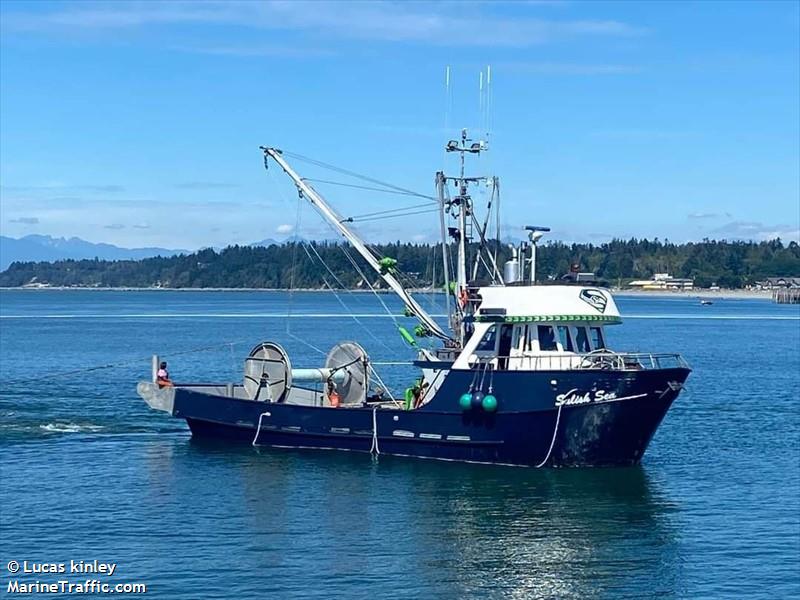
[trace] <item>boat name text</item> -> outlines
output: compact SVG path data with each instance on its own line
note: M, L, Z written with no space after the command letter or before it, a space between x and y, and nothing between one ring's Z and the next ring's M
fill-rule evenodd
M579 405L609 401L617 399L617 394L614 392L607 392L604 390L597 390L593 393L589 392L581 393L576 389L572 389L565 393L556 396L555 405L557 407L564 406Z

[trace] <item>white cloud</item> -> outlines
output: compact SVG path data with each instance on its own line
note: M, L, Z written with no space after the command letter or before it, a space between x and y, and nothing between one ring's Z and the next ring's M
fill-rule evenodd
M733 221L713 230L712 233L725 238L731 239L769 240L780 238L785 241L793 241L800 242L800 227L784 224L765 224L761 222L751 221Z
M194 190L207 190L228 189L232 189L238 187L238 185L233 183L221 182L197 181L191 181L187 182L176 183L174 187L179 189Z
M626 75L638 73L642 71L641 67L633 65L606 63L537 62L501 62L494 65L499 69L501 68L505 71L524 74L549 75Z
M124 186L108 184L98 185L99 184L89 185L66 184L60 183L51 183L53 184L39 185L5 186L0 187L1 190L8 193L34 193L47 192L62 193L68 191L72 192L77 191L103 193L118 193L125 190Z
M715 219L720 217L721 215L717 213L699 212L694 212L696 213L691 213L687 215L687 219L694 219L698 220L709 219Z
M234 45L197 45L177 46L170 49L180 52L212 55L217 56L249 57L254 58L260 57L293 58L321 58L333 56L336 54L331 50L303 46L251 44L236 44Z
M39 224L40 220L36 217L18 217L20 218L10 219L9 222L12 223L27 225L34 225Z
M7 29L26 32L127 30L166 25L219 25L271 30L300 30L332 38L455 45L525 47L578 36L597 36L616 37L641 35L645 30L616 20L557 20L526 16L511 17L499 15L491 3L466 3L444 2L431 3L267 1L258 2L238 0L218 1L201 2L104 2L61 4L58 9L47 11L5 11L4 24Z
M287 224L281 224L276 228L275 232L279 234L287 234L291 233L294 229L295 228L291 225Z

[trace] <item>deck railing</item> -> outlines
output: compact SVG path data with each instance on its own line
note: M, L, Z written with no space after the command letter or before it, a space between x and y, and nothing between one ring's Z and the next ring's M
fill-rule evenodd
M495 369L504 370L549 371L580 370L599 370L630 371L653 370L671 368L689 368L688 364L680 354L674 353L620 353L608 351L595 351L587 354L565 354L547 353L532 355L497 357L481 357L470 364L474 367L491 363Z

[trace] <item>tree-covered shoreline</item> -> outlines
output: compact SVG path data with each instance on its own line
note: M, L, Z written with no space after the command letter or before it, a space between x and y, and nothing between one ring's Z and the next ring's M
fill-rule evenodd
M232 246L219 251L208 249L178 256L116 261L94 260L66 260L49 263L14 263L0 275L0 287L20 287L33 282L58 287L149 288L155 287L184 288L225 288L318 289L328 287L366 288L359 270L373 283L378 279L351 248L330 242L292 243L262 246ZM633 279L646 279L657 273L669 273L676 277L694 278L697 287L707 287L713 284L732 289L742 288L766 277L800 276L800 246L794 242L785 244L779 240L756 242L707 240L677 244L667 241L630 239L598 244L568 244L553 242L540 246L537 255L537 279L559 278L574 264L617 286ZM372 246L378 256L395 258L405 284L413 287L438 286L443 284L441 254L439 245L396 242ZM496 245L498 264L504 262L510 254L506 245ZM358 270L351 264L350 257L357 263Z

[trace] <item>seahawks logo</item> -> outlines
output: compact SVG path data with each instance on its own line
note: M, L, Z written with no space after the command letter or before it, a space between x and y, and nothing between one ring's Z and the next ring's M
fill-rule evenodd
M579 298L590 305L601 313L604 313L608 301L605 294L601 291L596 289L583 289L580 293Z

